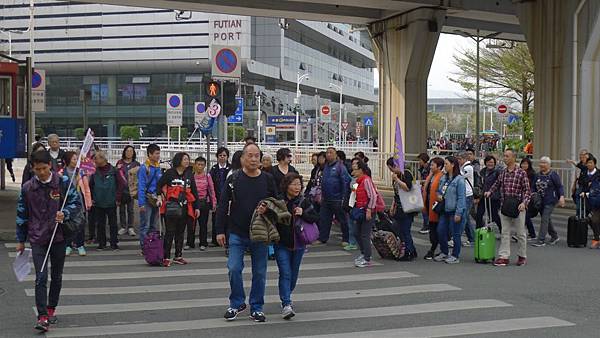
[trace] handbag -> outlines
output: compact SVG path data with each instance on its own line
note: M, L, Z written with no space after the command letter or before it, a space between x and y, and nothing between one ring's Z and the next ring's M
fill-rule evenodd
M420 185L413 183L411 188L409 191L405 191L399 188L398 191L398 196L400 200L402 208L405 213L412 213L421 211L424 207L424 204L421 190Z
M319 231L318 226L314 223L309 223L305 221L300 217L297 217L295 221L295 225L298 230L299 238L303 245L308 245L316 241L319 237Z
M512 218L518 218L520 213L519 209L518 209L521 202L519 198L514 196L507 196L506 198L505 196L503 203L502 202L501 212L504 216Z

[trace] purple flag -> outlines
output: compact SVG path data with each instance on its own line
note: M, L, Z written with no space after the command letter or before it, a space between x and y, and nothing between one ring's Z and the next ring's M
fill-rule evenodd
M399 120L397 116L396 118L395 143L395 150L394 159L395 167L399 168L404 171L405 157L403 146L401 130Z

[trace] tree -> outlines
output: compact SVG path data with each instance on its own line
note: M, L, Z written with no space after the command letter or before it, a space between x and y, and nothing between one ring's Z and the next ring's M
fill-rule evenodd
M228 139L230 138L232 142L241 141L246 135L246 130L244 127L236 125L228 125Z
M534 65L526 43L515 43L512 48L480 48L480 77L481 81L480 92L484 92L482 103L496 106L499 99L509 105L516 104L521 105L521 113L517 115L522 119L523 123L521 132L524 138L531 137L533 116L534 88ZM455 65L459 68L455 78L450 78L450 80L462 86L464 90L468 92L471 99L475 96L477 69L476 51L472 48L461 51L453 56Z
M171 127L170 132L170 136L171 140L177 141L179 136L179 128L177 127ZM184 127L181 127L181 140L182 142L186 142L188 138L188 128Z
M85 136L85 129L83 128L76 128L73 130L75 138L78 140L83 140Z
M139 132L139 128L136 126L121 126L120 129L120 135L122 140L133 140L137 141L140 137Z

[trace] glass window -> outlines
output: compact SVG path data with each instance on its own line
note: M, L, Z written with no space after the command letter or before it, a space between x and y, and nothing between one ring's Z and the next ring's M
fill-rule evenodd
M11 117L11 105L12 97L11 93L12 83L12 78L8 76L0 76L0 117Z

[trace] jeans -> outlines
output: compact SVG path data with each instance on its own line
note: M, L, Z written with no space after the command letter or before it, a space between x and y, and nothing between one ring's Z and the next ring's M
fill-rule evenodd
M99 247L105 247L107 242L106 237L106 221L108 217L109 228L110 232L110 244L113 248L117 246L118 240L117 218L116 211L116 207L106 208L96 207L96 221L98 234L97 235L97 239Z
M500 216L502 220L503 226L501 237L500 249L498 254L499 258L504 258L508 259L510 257L511 233L512 227L516 227L516 235L518 242L518 256L526 258L526 251L527 245L525 227L525 216L526 212L521 212L517 218L513 218L502 215Z
M62 278L65 256L66 245L64 241L57 243L53 243L50 252L44 271L40 273L48 246L46 245L32 245L32 257L36 273L35 288L35 299L38 316L47 315L47 308L54 308L58 305L60 293L62 285ZM48 267L51 271L51 276L50 289L49 294L47 289L48 273Z
M536 238L536 234L534 226L532 220L531 216L526 213L525 219L525 223L529 237L534 238Z
M200 209L200 216L197 220L199 231L199 246L207 246L208 244L207 239L208 235L208 231L207 227L210 210L208 208L204 209ZM187 229L187 240L186 245L190 247L195 247L195 224L188 224Z
M541 219L540 230L538 234L538 241L542 242L545 241L546 236L547 232L551 237L551 239L555 239L559 237L552 223L551 216L555 206L553 205L544 205L541 214Z
M159 215L159 209L151 206L150 204L146 203L145 207L145 211L140 211L140 230L139 228L140 246L143 248L144 241L147 234L155 230Z
M133 228L134 220L134 204L133 206L134 201L130 197L126 204L122 201L120 206L119 207L119 219L121 228L127 229L128 228Z
M394 216L394 217L398 225L400 231L400 235L401 239L405 242L406 251L412 253L416 253L416 249L414 245L411 233L411 227L414 219L413 216L408 215L398 210Z
M340 224L342 233L342 242L348 242L349 240L348 225L347 220L347 216L342 206L343 202L341 201L337 201L323 200L321 206L320 215L319 230L320 234L319 237L319 241L325 243L329 240L333 217L334 215Z
M348 243L351 245L358 245L358 241L360 236L360 234L357 230L357 226L354 220L350 217L348 217L348 228L349 238Z
M82 247L85 245L85 229L86 223L84 222L80 224L79 228L76 234L75 234L69 238L65 238L66 247L67 246L75 248Z
M429 237L431 245L430 250L433 254L437 248L439 244L438 234L437 232L438 226L438 222L429 222Z
M267 246L265 243L252 241L248 238L244 238L239 236L234 233L230 233L229 238L229 253L227 265L229 273L229 280L231 291L229 298L230 302L230 307L236 309L245 303L245 294L243 282L244 256L246 249L250 249L252 270L252 282L249 301L251 312L262 312L264 303L264 299L267 270Z
M303 248L292 250L290 250L284 246L274 245L275 255L279 272L279 281L278 285L279 289L279 294L282 306L290 305L292 304L291 295L295 288L298 279L300 266L301 264L305 249Z
M356 232L358 236L358 243L361 253L366 261L370 261L372 256L371 241L371 235L375 218L374 214L370 220L366 220L366 214L363 209L362 215L356 219L354 219ZM353 214L355 214L357 209L353 209Z
M499 214L500 206L500 201L492 199L489 203L487 207L486 207L486 203L485 199L481 199L477 205L476 222L476 227L479 228L486 226L488 219L484 219L486 208L492 208L486 211L491 214L488 215L497 226L501 233L502 228L501 221Z
M165 233L163 241L164 255L164 259L170 259L170 256L173 240L175 241L175 258L182 257L183 244L184 240L184 235L186 226L193 226L194 219L186 215L183 217L167 217L165 220Z
M429 214L428 210L426 211L422 211L423 223L423 228L429 229Z
M474 242L474 229L473 225L470 220L470 211L473 205L473 196L469 196L467 197L466 198L466 203L465 210L461 218L461 226L464 230L466 234L467 238L470 243ZM459 238L459 242L456 242L460 247L461 243Z
M459 258L460 253L461 249L461 237L463 230L463 219L459 222L455 222L454 219L455 213L441 213L438 226L438 238L440 246L441 252L448 255L449 251L448 244L448 237L450 233L454 242L454 248L453 246L452 256Z

